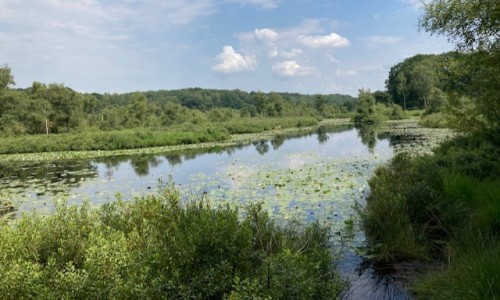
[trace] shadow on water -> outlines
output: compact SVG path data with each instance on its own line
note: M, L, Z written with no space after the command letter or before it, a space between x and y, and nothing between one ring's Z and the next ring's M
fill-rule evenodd
M348 251L344 254L344 258L339 267L342 274L348 274L349 286L342 294L340 298L348 300L366 299L383 300L402 300L413 299L406 288L407 282L399 276L397 269L390 265L378 265L367 259L361 257L353 251Z

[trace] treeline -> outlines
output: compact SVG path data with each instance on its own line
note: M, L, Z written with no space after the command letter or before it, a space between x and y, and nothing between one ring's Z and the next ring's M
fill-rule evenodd
M284 101L293 105L304 103L314 104L317 95L309 95L294 93L271 93L265 94L261 92L246 92L238 89L232 90L224 90L193 88L186 89L172 90L146 91L142 93L150 101L159 105L169 102L177 103L189 108L207 111L216 108L224 108L241 109L246 108L251 111L257 108L256 98L259 94L267 96L276 95L280 96ZM356 100L354 97L348 95L334 94L323 95L325 103L331 105L335 104L345 106L348 110L352 110ZM100 100L106 100L115 105L121 106L125 105L131 101L135 93L111 94L98 94L94 93L93 96Z
M0 133L6 135L63 133L96 130L108 131L135 128L158 128L187 123L198 124L206 122L223 122L240 117L281 117L304 116L331 117L341 116L353 110L357 99L346 95L308 95L281 93L244 92L239 90L212 90L197 88L169 91L153 91L118 94L86 94L77 92L61 84L44 84L36 82L28 89L13 89L9 87L15 83L9 67L3 66L0 70Z
M431 54L418 54L392 66L385 82L387 88L383 91L377 91L372 94L378 103L391 104L396 104L400 106L405 110L414 109L425 109L434 112L439 110L443 105L446 100L446 94L456 89L450 78L450 69L465 55L457 52L450 52L437 55Z
M498 125L500 118L500 103L496 87L500 84L499 60L495 51L482 51L454 51L436 55L429 55L419 54L404 60L391 68L386 82L386 90L372 93L377 103L394 104L401 106L404 110L415 109L425 109L425 115L446 113L449 117L447 125L465 131Z

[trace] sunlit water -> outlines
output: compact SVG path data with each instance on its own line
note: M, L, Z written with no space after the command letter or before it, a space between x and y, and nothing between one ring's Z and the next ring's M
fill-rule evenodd
M76 204L86 201L97 205L114 200L119 192L124 199L153 192L159 187L159 181L167 182L171 178L186 200L204 198L217 204L228 203L242 207L250 202L261 201L273 217L280 219L298 219L306 222L317 220L331 227L338 240L349 241L339 267L342 273L351 280L352 286L343 297L347 299L408 299L407 293L393 282L391 275L382 275L369 265L354 250L363 244L363 235L357 226L350 226L352 220L356 224L355 204L362 204L369 191L367 182L376 167L388 161L394 154L393 148L415 139L395 137L388 134L377 134L372 130L359 131L350 126L337 126L306 134L277 138L221 149L202 149L180 153L169 153L161 155L143 155L86 160L61 161L37 163L0 163L0 212L3 218L14 218L22 212L34 210L50 213L53 198L61 198Z

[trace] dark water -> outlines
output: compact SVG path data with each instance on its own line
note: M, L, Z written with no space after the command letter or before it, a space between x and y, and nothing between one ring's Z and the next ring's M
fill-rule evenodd
M28 163L0 163L0 218L15 218L21 212L34 210L51 211L53 197L66 199L70 203L80 203L85 200L98 204L113 201L117 193L121 193L124 199L156 191L160 180L165 181L171 178L185 196L207 195L215 201L244 203L256 200L264 201L276 216L286 218L299 214L305 220L321 220L335 227L335 231L341 232L345 220L352 217L354 213L353 206L355 201L363 202L368 191L367 181L376 166L392 158L394 145L405 141L387 134L377 134L374 129L356 129L350 126L322 127L314 132L291 136L277 136L271 140L264 140L238 146L152 155L141 155L81 160ZM343 296L347 299L408 299L408 294L396 285L391 274L385 274L365 261L349 246L339 267L343 274L351 280L352 286ZM363 244L363 235L359 231L351 234L352 245L359 246Z

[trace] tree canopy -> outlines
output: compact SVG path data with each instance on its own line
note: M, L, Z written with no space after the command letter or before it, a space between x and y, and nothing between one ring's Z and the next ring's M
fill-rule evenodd
M419 23L419 27L432 34L439 34L447 36L450 41L454 43L458 50L464 53L447 70L454 86L456 87L449 99L458 103L459 99L465 97L474 103L474 108L466 113L473 113L477 115L474 120L484 123L484 126L498 126L500 118L500 97L498 91L500 87L500 2L496 0L435 0L425 5L425 12Z

